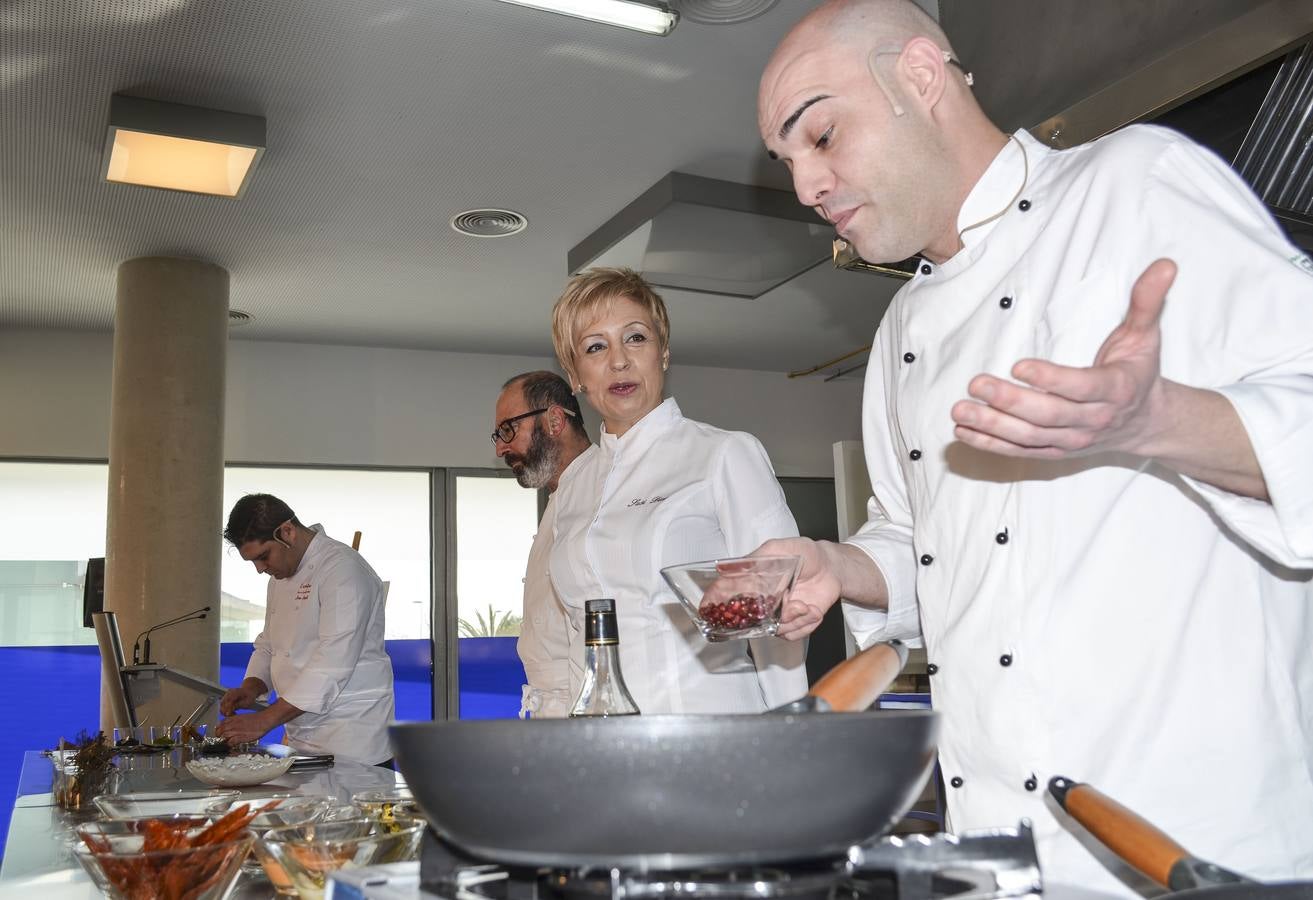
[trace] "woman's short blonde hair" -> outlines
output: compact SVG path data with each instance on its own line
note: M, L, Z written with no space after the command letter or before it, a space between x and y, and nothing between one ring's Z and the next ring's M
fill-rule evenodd
M602 307L616 298L625 297L634 301L649 315L653 323L659 352L664 355L668 351L669 335L669 319L664 302L640 274L629 268L598 268L590 269L572 278L555 304L552 313L552 337L558 361L572 383L577 385L575 362L577 337L580 328L595 318Z

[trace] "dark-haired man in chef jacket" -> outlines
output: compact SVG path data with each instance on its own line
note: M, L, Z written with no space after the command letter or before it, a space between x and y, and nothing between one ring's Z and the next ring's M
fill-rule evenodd
M230 513L224 537L269 580L264 629L256 639L243 683L224 694L219 709L225 717L216 732L231 742L254 742L281 724L286 726L286 742L297 750L390 767L391 753L386 730L394 715L393 671L385 648L384 585L360 553L323 533L322 526L305 527L286 503L267 493L241 497ZM272 690L279 696L273 705L256 712L234 714Z
M508 465L522 487L545 490L554 495L563 473L593 448L583 422L579 402L563 377L548 371L533 371L514 376L505 383L496 401L492 439L496 454ZM572 703L570 665L571 625L550 581L548 566L555 509L553 500L549 500L531 545L524 581L522 626L516 649L526 673L520 718L566 718Z
M877 332L867 371L863 421L865 454L873 490L867 525L843 544L794 539L766 544L762 553L801 552L803 576L783 615L782 635L805 636L839 596L858 640L923 637L928 651L934 705L944 715L940 751L950 825L957 830L1034 821L1046 880L1125 891L1045 798L1045 783L1058 773L1092 783L1161 827L1200 857L1265 880L1313 876L1313 433L1313 262L1284 238L1262 204L1222 160L1170 130L1138 125L1065 152L996 129L976 104L968 77L939 26L907 0L828 2L803 19L779 46L762 76L757 113L765 148L789 167L797 194L871 262L922 256L918 272L893 300Z

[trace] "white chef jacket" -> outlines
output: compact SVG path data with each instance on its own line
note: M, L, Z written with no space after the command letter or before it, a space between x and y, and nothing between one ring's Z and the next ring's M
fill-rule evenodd
M877 332L864 388L864 448L874 493L866 525L849 541L873 558L891 589L888 614L847 606L848 621L863 644L922 632L928 650L934 706L944 714L940 753L951 825L957 830L1034 820L1046 879L1119 890L1120 886L1064 828L1044 786L1057 773L1093 784L1155 823L1200 857L1266 880L1313 875L1313 640L1308 571L1313 550L1313 265L1281 236L1261 204L1223 162L1172 131L1139 125L1070 151L1054 152L1019 131L1030 174L1022 192L1022 149L1010 141L969 195L959 215L959 229L1011 205L996 223L964 234L965 248L941 266L927 265L897 294ZM978 372L1009 378L1012 364L1030 356L1085 367L1126 313L1134 279L1159 256L1180 266L1162 317L1162 372L1167 379L1223 393L1235 406L1254 444L1273 502L1264 503L1198 484L1148 460L1108 454L1061 462L1019 460L978 452L954 440L950 410Z
M523 686L520 717L559 718L567 716L573 701L570 689L570 623L548 575L548 558L551 547L555 505L553 498L549 498L529 553L524 582L522 625L516 648L529 682ZM590 445L563 470L563 474L595 449Z
M796 525L763 447L751 434L723 430L683 418L675 399L667 399L619 438L603 430L597 450L563 475L554 498L556 509L549 575L571 621L571 684L573 697L582 682L584 603L590 599L615 599L622 675L643 714L756 712L800 698L807 690L803 644L774 638L708 643L659 573L662 566L748 554L768 538L798 535Z
M287 579L269 578L264 629L256 639L245 677L258 677L284 699L304 713L286 724L286 742L295 749L316 754L328 754L373 765L392 757L385 729L394 716L393 673L384 645L384 592L380 579L359 553L324 534L320 525L314 525L314 535L295 573Z

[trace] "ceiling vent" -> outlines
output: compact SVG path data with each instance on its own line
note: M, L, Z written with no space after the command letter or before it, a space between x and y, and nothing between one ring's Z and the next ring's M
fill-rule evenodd
M527 218L513 211L498 209L476 209L459 213L451 219L451 227L456 231L467 236L487 238L505 237L519 233L527 227Z
M228 310L228 319L230 327L239 327L250 323L253 319L252 315L244 311L233 309Z
M704 24L720 25L744 22L757 17L768 11L777 4L779 0L680 0L671 4L680 12L682 17Z

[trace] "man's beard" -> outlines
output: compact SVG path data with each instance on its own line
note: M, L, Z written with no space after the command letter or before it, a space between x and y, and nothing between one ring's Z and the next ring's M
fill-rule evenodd
M536 489L547 487L555 476L560 455L559 446L552 440L535 423L534 432L525 455L507 454L506 462L515 474L517 482L522 487Z

